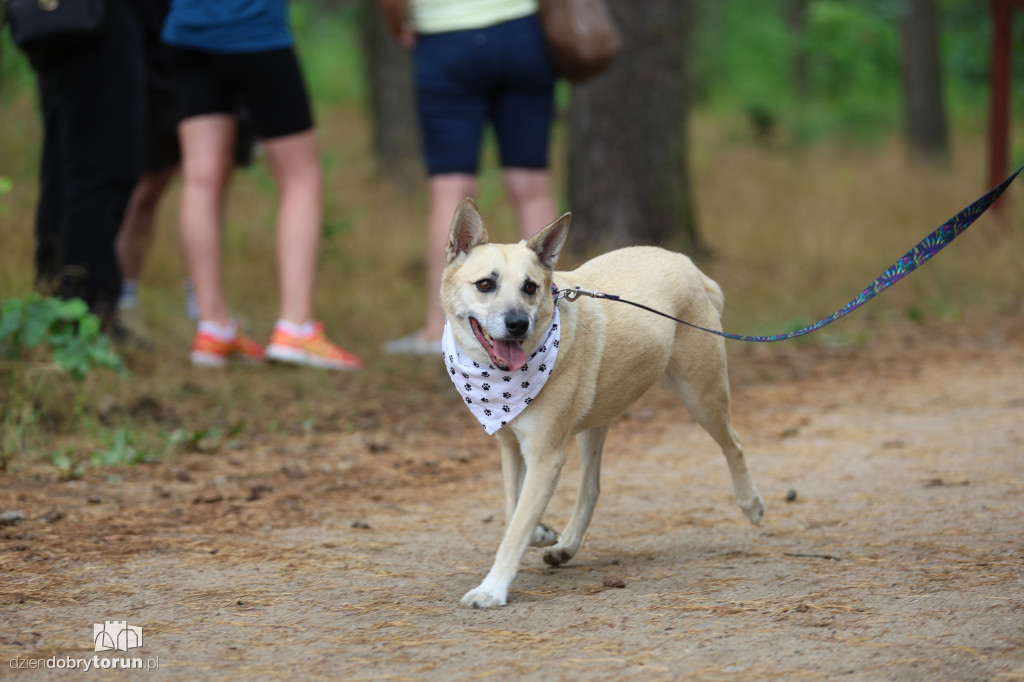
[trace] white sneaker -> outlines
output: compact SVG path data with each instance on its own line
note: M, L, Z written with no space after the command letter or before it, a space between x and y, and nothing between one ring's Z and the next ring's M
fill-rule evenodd
M421 356L442 355L442 344L440 339L436 340L425 340L420 337L418 332L413 333L398 339L390 341L384 344L384 350L387 354L396 355L403 354Z

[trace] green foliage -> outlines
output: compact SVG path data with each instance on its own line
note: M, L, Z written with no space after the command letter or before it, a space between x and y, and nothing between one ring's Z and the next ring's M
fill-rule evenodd
M787 29L781 3L750 0L734 0L730 2L703 4L696 28L693 64L699 103L736 108L769 106L775 109L792 101L793 95L788 78L789 60L796 47Z
M860 138L876 137L895 130L901 121L901 84L898 58L899 50L899 34L896 23L884 15L868 12L854 5L840 2L821 1L811 4L806 37L806 53L814 57L808 61L808 94L817 106L831 112L831 125ZM797 134L810 132L805 121Z
M148 434L142 429L131 430L127 424L102 435L96 434L102 445L87 455L88 450L65 448L54 451L50 457L50 463L59 471L62 479L79 479L87 469L101 469L157 462L180 451L214 452L220 445L223 435L219 429L202 429L190 432L185 429L177 429L171 432L161 432L155 436ZM237 435L243 429L238 424L229 431L229 436Z
M94 468L99 468L115 466L132 465L145 462L153 462L159 459L155 454L136 447L127 427L122 427L115 432L108 448L95 451L90 457L90 462Z
M226 430L216 427L210 427L191 430L180 428L167 435L167 444L169 449L187 452L198 452L210 454L218 451L228 442L245 432L245 424L242 420L233 424Z
M9 217L10 213L8 208L4 203L5 196L10 193L13 188L13 182L8 178L0 175L0 217Z
M52 361L67 371L77 380L82 380L91 368L100 367L124 372L123 363L112 347L109 338L102 334L99 320L79 298L66 301L34 293L23 299L10 299L0 304L0 357L23 357L29 352L38 349L48 349Z
M331 11L324 10L309 2L292 2L290 8L292 24L305 75L313 99L318 105L329 104L350 104L364 101L367 91L363 52L359 37L359 3L347 3Z
M949 101L955 114L976 112L974 118L984 120L989 93L990 49L993 26L987 3L980 3L975 0L940 0L942 11L942 39L941 43ZM1024 106L1024 50L1019 49L1024 42L1024 12L1017 10L1012 13L1011 36L1014 48L1011 54L1011 93L1014 109Z
M33 74L26 55L14 45L10 38L10 34L6 26L0 25L0 101L9 95L31 89L33 85Z
M84 464L82 458L76 456L72 450L68 449L64 449L53 453L51 459L51 463L59 472L62 479L67 480L72 480L80 478L84 472Z
M876 99L884 93L898 93L900 86L899 65L898 61L899 33L896 24L884 17L867 12L857 6L842 2L820 0L810 5L806 38L806 52L815 56L809 63L810 89L815 96L842 105L859 98Z
M4 417L0 421L0 462L4 462L10 456L24 452L27 448L31 432L36 428L39 421L39 414L32 403L27 397L24 389L15 382L12 373L8 373L7 391L0 394L3 399L4 408L0 413Z
M757 130L766 121L786 127L796 141L806 143L837 136L870 141L898 131L902 123L902 86L899 57L900 45L899 22L907 8L904 0L807 0L806 24L801 32L789 24L792 0L731 0L699 5L693 60L696 105L723 114L744 114ZM947 100L954 115L983 119L987 98L991 18L986 5L975 0L940 0L941 44ZM1024 51L1015 51L1013 92L1016 106L1024 105ZM793 75L798 55L803 55L807 76L801 91ZM1024 12L1015 12L1013 32L1015 42L1024 41Z

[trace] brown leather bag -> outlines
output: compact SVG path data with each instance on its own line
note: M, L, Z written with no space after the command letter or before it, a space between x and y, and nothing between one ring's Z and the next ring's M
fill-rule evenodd
M556 68L561 76L574 83L582 83L607 69L621 50L622 44L619 32L603 0L538 0L540 19Z

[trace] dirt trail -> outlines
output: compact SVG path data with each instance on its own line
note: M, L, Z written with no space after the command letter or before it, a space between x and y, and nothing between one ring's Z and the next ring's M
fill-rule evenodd
M0 677L66 679L70 671L12 670L10 660L92 659L93 623L120 619L144 629L144 646L115 655L160 660L153 679L589 679L679 679L1024 680L1024 319L889 331L859 349L730 347L735 421L768 508L762 527L750 526L731 499L728 473L716 447L664 390L653 390L614 427L607 443L601 501L584 548L566 568L548 569L532 549L503 609L463 610L457 600L484 576L503 530L498 450L450 394L431 396L425 412L398 419L378 418L354 433L249 443L244 448L68 482L10 473L0 476L0 509L19 509L27 520L0 530ZM556 526L568 518L577 471L573 457L546 518Z

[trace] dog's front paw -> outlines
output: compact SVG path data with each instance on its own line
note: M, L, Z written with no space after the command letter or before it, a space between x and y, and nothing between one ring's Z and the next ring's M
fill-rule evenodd
M465 594L461 601L461 605L471 608L492 608L506 605L507 601L507 593L488 590L482 585Z
M558 533L544 524L539 524L535 530L531 542L531 546L538 547L547 547L555 544L558 540Z

